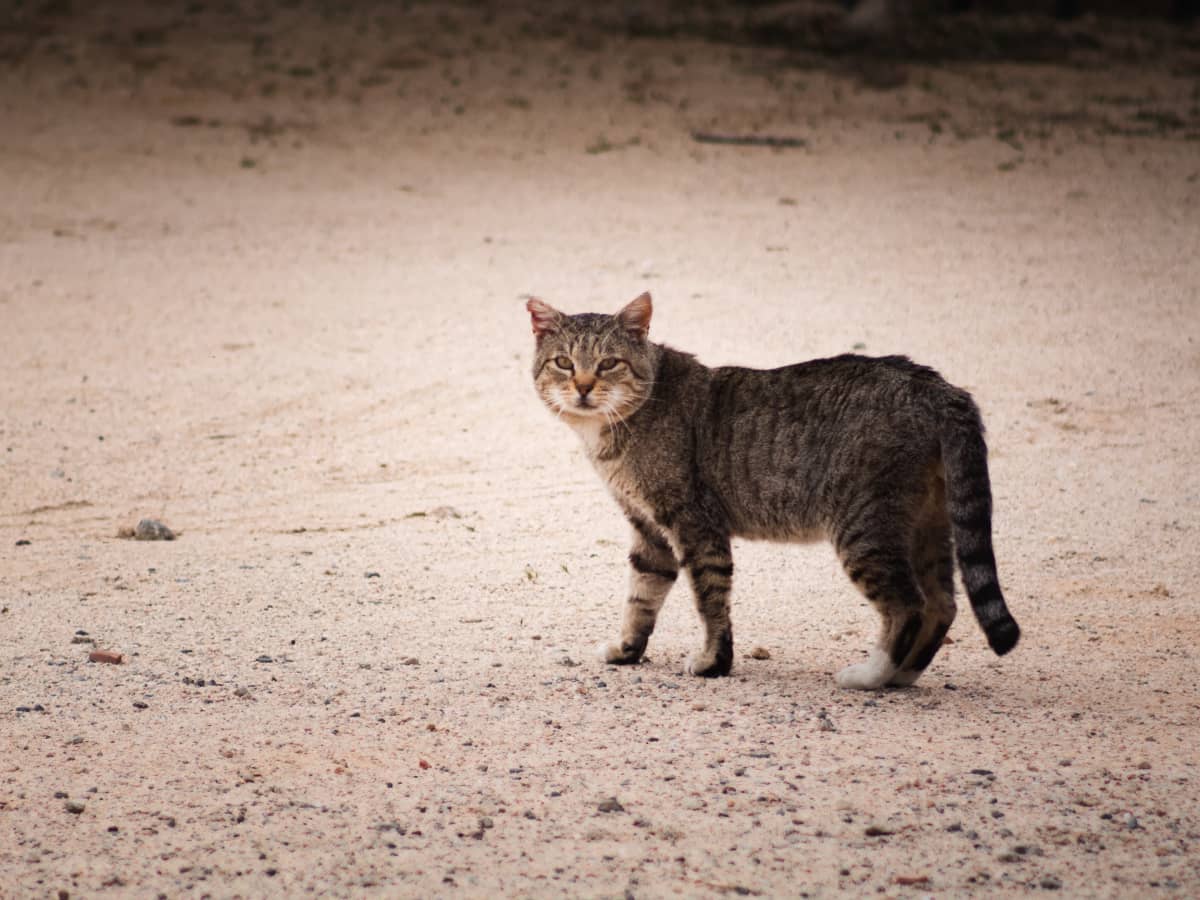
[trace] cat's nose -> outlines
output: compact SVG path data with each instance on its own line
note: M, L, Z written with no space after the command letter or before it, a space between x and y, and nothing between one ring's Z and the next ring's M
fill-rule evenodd
M595 379L575 378L575 384L576 388L581 397L586 398L595 386Z

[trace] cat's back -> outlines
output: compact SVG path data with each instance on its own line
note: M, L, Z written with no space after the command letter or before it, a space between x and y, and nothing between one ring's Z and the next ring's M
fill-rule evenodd
M853 428L865 428L871 424L897 426L904 422L936 417L939 405L949 402L970 402L968 395L947 383L936 371L902 356L871 357L847 354L770 369L724 367L711 370L709 421L733 432L803 426L832 428L831 437L854 438Z

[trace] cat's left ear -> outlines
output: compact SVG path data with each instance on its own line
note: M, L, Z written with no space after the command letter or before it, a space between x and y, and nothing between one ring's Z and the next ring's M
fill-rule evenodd
M546 303L536 298L530 298L527 302L526 307L531 316L533 333L539 340L547 334L559 330L563 314Z
M647 336L652 314L652 304L651 297L648 292L644 292L624 307L616 316L624 329L640 340L644 340Z

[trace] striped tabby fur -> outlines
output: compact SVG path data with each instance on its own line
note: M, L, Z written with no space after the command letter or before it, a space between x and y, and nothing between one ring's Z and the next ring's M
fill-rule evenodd
M729 674L733 659L730 593L734 571L729 542L733 536L780 541L831 540L851 580L875 607L883 620L880 636L868 659L837 673L842 687L866 689L912 684L933 660L956 614L953 572L956 557L976 618L997 655L1012 650L1020 635L999 588L991 536L991 498L983 424L973 399L931 370L898 356L880 358L846 355L767 370L733 367L707 368L690 355L647 340L652 300L645 293L616 314L565 315L536 298L527 304L537 342L533 371L536 388L546 405L579 434L592 461L631 523L630 582L620 640L604 647L604 659L613 664L636 663L643 655L660 609L681 568L687 574L705 630L704 644L688 663L691 674L713 677Z

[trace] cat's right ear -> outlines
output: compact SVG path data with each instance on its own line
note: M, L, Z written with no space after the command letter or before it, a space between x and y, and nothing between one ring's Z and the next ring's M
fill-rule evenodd
M562 313L537 298L530 298L526 305L527 311L531 314L532 329L534 334L539 340L548 334L558 330L564 317Z

